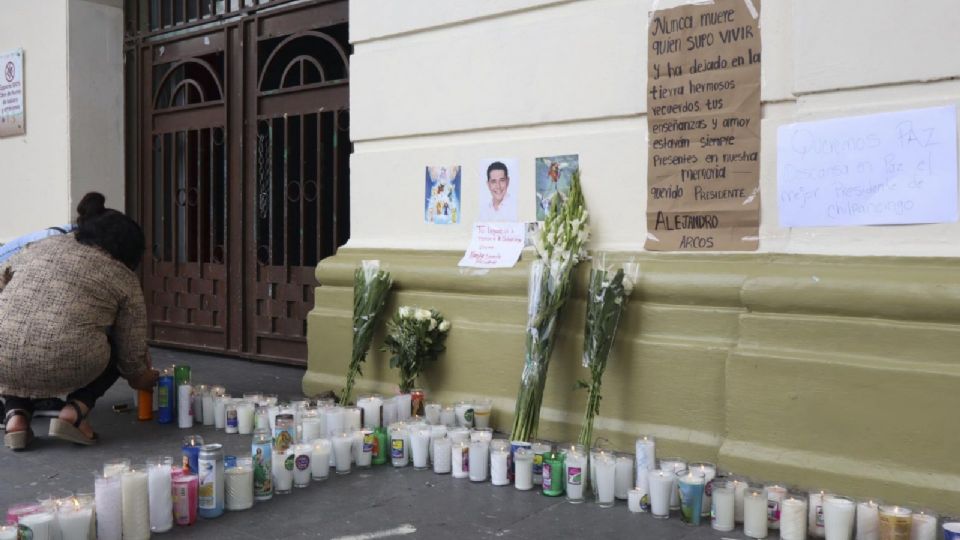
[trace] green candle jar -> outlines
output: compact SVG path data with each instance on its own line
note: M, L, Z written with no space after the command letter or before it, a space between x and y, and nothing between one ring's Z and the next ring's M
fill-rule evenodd
M386 430L382 427L377 427L374 431L374 444L372 460L372 465L382 465L387 463L387 459L389 455L389 438Z
M565 491L564 456L560 453L552 450L543 454L542 475L542 491L543 495L553 497L562 496Z

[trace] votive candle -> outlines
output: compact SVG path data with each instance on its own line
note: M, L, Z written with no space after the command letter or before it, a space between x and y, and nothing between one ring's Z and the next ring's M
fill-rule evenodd
M675 473L678 478L678 485L681 508L681 519L686 523L692 525L699 525L702 515L703 494L705 483L705 477L702 471L698 469L691 469Z
M32 514L22 516L19 521L19 524L29 528L32 532L32 540L57 540L57 533L55 515L54 511L43 510ZM145 539L149 537L149 527L147 531Z
M678 480L676 473L686 469L686 462L678 458L662 458L660 461L660 468L668 472L672 472L673 486L670 495L670 510L679 510L680 504L678 486Z
M921 510L912 514L911 535L911 540L935 540L936 535L938 515L926 510Z
M616 458L614 495L616 499L626 500L629 492L634 486L636 480L634 472L634 456L630 455L621 455Z
M148 473L142 469L132 468L121 474L122 503L121 505L123 540L129 540L146 539L150 537L150 519Z
M746 479L736 476L728 476L728 481L732 488L734 493L734 518L736 523L742 523L744 520L743 511L744 513L744 497L746 489L748 486Z
M564 462L565 472L564 476L566 484L565 488L567 500L573 504L584 502L584 492L585 474L587 467L587 455L584 447L580 445L571 445L564 448L565 458Z
M733 486L728 482L714 480L712 490L711 527L715 530L722 532L727 532L732 531L735 527L735 495Z
M411 450L413 465L415 470L425 470L429 468L429 444L431 437L431 430L429 426L421 426L413 429L411 437Z
M237 402L237 429L239 434L244 434L248 435L253 433L254 427L254 418L255 406L252 402L246 401Z
M313 446L307 443L299 443L290 448L294 455L294 460L293 477L294 487L301 488L307 487L310 483L312 470L311 465L311 461Z
M533 461L534 457L532 449L524 447L517 447L513 452L514 478L514 485L516 489L524 491L533 489Z
M60 540L92 540L93 525L93 507L89 504L81 504L77 497L72 497L58 508L57 513L57 523L60 534Z
M910 535L912 528L912 513L910 509L903 507L886 505L881 505L879 509L879 527L881 540L909 540Z
M449 474L451 471L451 440L445 437L433 439L433 469L436 474Z
M172 456L147 459L149 496L149 508L150 528L152 532L165 532L173 528L172 501L172 480L171 476L173 460Z
M635 488L639 489L641 493L640 498L640 511L645 513L649 508L649 500L648 495L649 491L648 482L648 472L656 468L655 447L655 441L653 437L648 435L641 435L636 439L635 446L635 472L636 476L635 483Z
M121 540L122 535L121 518L122 494L121 479L119 474L110 475L96 474L94 487L95 493L95 505L97 509L97 538L104 540Z
M823 538L825 533L824 529L823 504L825 499L829 494L822 490L818 491L809 492L808 503L808 535L815 538Z
M452 473L453 478L461 479L469 477L469 452L470 444L465 441L452 441L451 451Z
M351 457L353 441L353 437L350 433L342 432L333 439L333 450L335 457L336 469L336 473L340 475L349 474L351 471Z
M483 482L487 480L488 472L489 450L489 442L485 440L470 441L469 452L469 477L472 482Z
M225 469L224 473L225 485L225 509L231 511L238 511L251 508L254 502L253 489L253 457L238 457L235 466Z
M808 516L807 507L808 506L807 497L791 493L783 499L781 506L780 525L780 536L781 540L805 540Z
M855 515L856 505L854 501L848 498L836 495L832 495L824 498L824 522L825 538L828 540L851 540L855 521Z
M494 486L505 486L510 484L508 473L508 462L510 454L509 447L504 447L500 446L492 450L490 455L491 463L491 481Z
M274 483L274 493L279 494L288 494L292 491L293 481L294 455L292 449L288 449L284 451L274 450L272 454L272 472ZM349 458L346 463L349 470Z
M879 503L871 500L860 502L857 507L856 540L879 540L880 536L879 529Z
M768 496L764 488L750 486L745 490L744 501L744 534L750 538L761 539L766 537L768 532Z
M314 481L324 480L328 479L330 467L329 462L332 448L332 444L329 439L324 438L316 439L311 442L311 476Z
M778 530L780 526L780 506L787 493L787 488L777 484L765 485L768 499L768 529Z
M648 480L650 504L650 511L654 518L662 519L669 518L671 493L675 476L671 466L670 470L658 469L649 472L648 476Z

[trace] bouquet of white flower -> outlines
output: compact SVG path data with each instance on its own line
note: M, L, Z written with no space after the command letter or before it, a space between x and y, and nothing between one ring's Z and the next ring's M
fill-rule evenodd
M445 349L444 343L452 324L437 311L401 306L394 317L388 324L388 333L382 350L391 353L390 367L400 369L400 391L406 393L413 389L417 378L426 368L428 364L436 360Z
M602 379L613 344L621 317L634 284L639 274L639 266L635 263L627 263L614 272L605 265L605 259L602 255L597 258L591 271L588 289L584 335L583 366L591 371L591 382L578 381L579 386L589 390L583 424L578 442L588 448L592 445L593 422L600 409Z
M536 435L549 362L555 340L556 327L560 312L570 296L572 273L579 261L585 257L585 245L589 237L588 213L585 205L580 182L580 171L573 172L570 193L564 202L554 197L550 210L535 242L538 259L531 264L525 360L520 389L517 397L511 440L529 441Z
M380 269L379 261L373 260L363 260L361 268L356 269L354 279L353 336L352 356L346 379L345 387L342 392L340 402L346 404L350 402L352 389L357 375L362 375L361 364L366 360L366 356L371 343L378 316L383 309L390 289L393 283L389 272Z

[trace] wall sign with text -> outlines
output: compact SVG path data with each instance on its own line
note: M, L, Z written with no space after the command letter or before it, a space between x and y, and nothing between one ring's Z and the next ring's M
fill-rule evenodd
M685 5L651 13L648 30L648 80L647 85L648 139L648 192L646 249L660 251L685 250L756 250L758 246L759 217L760 90L761 47L759 21L760 0L717 0L709 4Z
M0 137L20 135L25 133L25 119L23 73L23 49L14 50L0 53Z

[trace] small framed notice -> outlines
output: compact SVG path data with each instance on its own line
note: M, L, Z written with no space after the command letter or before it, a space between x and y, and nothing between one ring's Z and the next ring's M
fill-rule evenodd
M0 138L25 134L25 118L23 72L23 49L17 49L0 53Z

